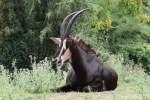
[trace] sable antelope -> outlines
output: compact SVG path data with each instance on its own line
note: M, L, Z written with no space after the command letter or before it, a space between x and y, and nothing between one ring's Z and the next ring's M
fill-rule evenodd
M106 65L103 64L97 57L95 52L90 46L85 43L78 37L73 38L69 36L70 30L73 23L77 17L78 16L87 9L82 9L84 10L77 11L72 13L67 16L66 16L61 25L60 29L60 33L61 37L59 38L55 38L53 37L49 38L55 42L55 43L59 45L59 47L54 58L53 59L53 63L58 64L62 64L69 59L71 59L71 62L72 68L69 73L66 79L66 84L63 86L55 89L51 89L51 91L59 92L78 91L90 91L88 90L94 91L113 90L117 87L118 76L116 72L110 67ZM104 88L105 86L105 90Z

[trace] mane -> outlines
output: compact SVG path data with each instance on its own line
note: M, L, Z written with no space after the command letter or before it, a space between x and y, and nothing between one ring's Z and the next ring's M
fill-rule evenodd
M90 54L96 54L96 52L92 47L91 45L87 44L82 40L80 39L78 42L78 46L84 50L86 52Z

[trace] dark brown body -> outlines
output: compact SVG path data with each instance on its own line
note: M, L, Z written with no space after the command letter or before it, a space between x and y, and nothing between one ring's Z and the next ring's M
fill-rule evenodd
M72 40L67 42L67 46L70 50L72 54L71 61L72 68L69 73L66 79L66 85L62 87L55 89L51 90L53 91L60 92L77 91L99 91L110 90L114 90L117 86L118 76L116 72L110 67L105 65L100 61L99 60L95 54L90 54L87 52L86 52L81 48L80 48L76 42Z
M79 37L71 38L69 35L71 27L76 18L83 12L89 9L82 9L84 10L77 11L72 13L65 17L61 25L60 30L60 37L62 38L51 38L55 43L59 45L59 49L58 49L56 54L53 60L52 60L55 64L59 64L59 62L62 66L63 64L67 59L71 59L71 62L72 68L68 74L67 78L66 79L66 84L63 86L55 89L51 89L51 91L59 92L78 91L95 91L114 90L117 86L118 76L116 72L110 67L105 65L98 59L94 50L88 45L83 42Z

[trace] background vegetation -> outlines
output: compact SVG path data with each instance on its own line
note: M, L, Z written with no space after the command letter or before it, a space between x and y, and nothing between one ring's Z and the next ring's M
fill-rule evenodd
M111 100L121 100L119 99L126 100L149 100L150 98L149 92L150 88L150 80L149 75L147 75L139 65L134 66L137 68L130 67L134 64L132 62L128 65L124 66L122 63L123 60L122 57L118 56L111 55L107 61L106 63L112 65L113 67L117 72L119 77L117 89L115 91L107 92L103 94L103 92L95 93L80 93L76 92L64 93L57 93L59 94L54 93L50 93L50 89L64 85L66 76L67 75L66 71L62 71L60 65L57 69L57 73L53 68L52 69L51 62L46 59L48 58L46 58L38 63L32 63L33 70L22 69L18 70L15 69L13 73L9 74L8 70L4 69L4 66L0 66L0 100L51 100L55 99L55 100L59 99L66 100L75 100L79 98L79 99L86 100L106 100L107 98ZM15 61L13 61L12 66L15 67ZM68 65L69 68L72 67Z
M105 52L109 52L115 54L121 54L125 59L124 63L128 63L129 60L133 60L137 64L142 64L145 70L150 71L150 8L150 0L79 0L18 0L12 0L14 1L6 0L1 0L0 3L0 54L0 63L11 69L11 62L16 59L17 68L31 68L31 64L29 56L31 55L35 57L38 62L46 57L50 57L54 54L55 45L49 39L50 36L59 36L59 28L60 24L65 16L71 12L85 8L91 8L82 17L78 19L76 23L72 29L72 34L78 34L87 42L94 45L97 51L100 56L104 55Z
M54 87L59 86L64 83L64 79L66 72L62 68L58 67L56 73L51 65L51 58L55 51L56 47L53 42L49 40L49 37L54 36L59 36L59 28L62 21L65 16L70 13L74 11L79 10L86 8L90 9L77 19L72 28L72 36L77 34L87 43L92 44L96 51L99 58L103 60L104 62L110 64L114 68L115 68L119 75L119 85L116 91L126 91L131 90L136 91L140 91L141 95L145 91L149 90L150 86L150 82L148 74L150 73L150 0L0 0L0 66L0 100L9 99L9 100L16 99L36 99L41 96L36 93L39 93L45 96L45 94L50 88ZM65 67L70 68L68 62ZM34 69L32 70L28 70L23 68Z

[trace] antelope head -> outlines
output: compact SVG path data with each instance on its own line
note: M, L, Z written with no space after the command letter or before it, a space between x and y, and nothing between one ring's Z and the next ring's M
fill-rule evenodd
M69 36L70 30L72 25L75 20L80 14L86 10L88 9L82 9L84 10L77 11L72 13L65 17L60 27L60 38L58 38L50 37L51 40L55 42L53 43L56 43L59 47L57 50L57 51L53 59L52 58L53 63L58 64L64 65L63 64L64 62L71 58L71 52L68 46L67 45L68 41L79 41L79 38L78 37L72 38Z

